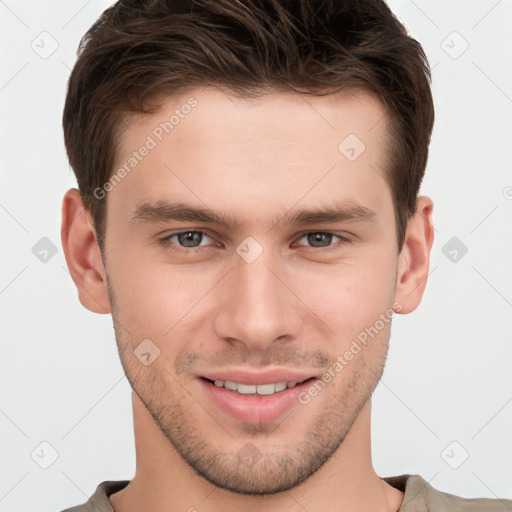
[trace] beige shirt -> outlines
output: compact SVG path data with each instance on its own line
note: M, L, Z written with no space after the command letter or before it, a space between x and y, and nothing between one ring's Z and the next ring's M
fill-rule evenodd
M399 476L383 478L386 482L404 493L403 502L398 512L512 512L512 500L483 498L475 499L466 499L438 491L418 475L401 475ZM115 512L110 503L109 496L123 489L129 483L128 479L121 481L105 481L99 484L95 492L85 504L64 510L63 512Z

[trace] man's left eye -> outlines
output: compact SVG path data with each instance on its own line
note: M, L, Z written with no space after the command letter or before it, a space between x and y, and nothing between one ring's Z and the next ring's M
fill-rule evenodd
M340 240L345 240L341 237L333 233L329 232L312 232L306 234L302 236L300 240L306 238L308 243L313 244L313 247L316 248L329 247L333 241L333 237L337 238ZM314 245L319 244L321 245Z

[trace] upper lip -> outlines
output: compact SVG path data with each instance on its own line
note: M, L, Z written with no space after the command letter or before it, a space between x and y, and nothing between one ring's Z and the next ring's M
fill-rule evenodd
M247 368L235 368L206 372L200 376L213 381L217 380L228 381L250 385L261 385L282 382L301 382L315 376L311 373L306 373L295 370L282 368L275 368L262 371L257 371Z

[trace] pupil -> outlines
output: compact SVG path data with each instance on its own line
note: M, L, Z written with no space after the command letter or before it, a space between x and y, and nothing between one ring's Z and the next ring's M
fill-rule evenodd
M201 234L196 232L186 232L180 234L179 237L180 244L184 245L186 247L195 247L194 242L194 237L196 237L196 242L198 241L197 238L201 236Z
M322 247L329 246L331 241L332 235L331 235L324 233L317 233L309 236L309 242L312 243L321 242L321 237L327 237L326 241L327 242L320 246Z

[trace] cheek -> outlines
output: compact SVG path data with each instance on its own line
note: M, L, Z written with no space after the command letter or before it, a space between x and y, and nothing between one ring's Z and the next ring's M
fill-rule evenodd
M173 265L159 261L149 261L132 255L119 260L119 265L110 265L109 276L116 298L116 318L125 325L132 338L149 338L163 341L172 337L173 330L182 332L188 323L200 310L198 306L222 275L221 269L208 268L191 265Z
M368 249L348 258L338 265L331 268L325 266L302 268L293 280L292 288L311 310L323 320L333 332L345 339L358 333L361 329L374 324L381 314L385 313L393 302L396 267L396 256L390 251L386 254L385 248L376 246L374 250Z

